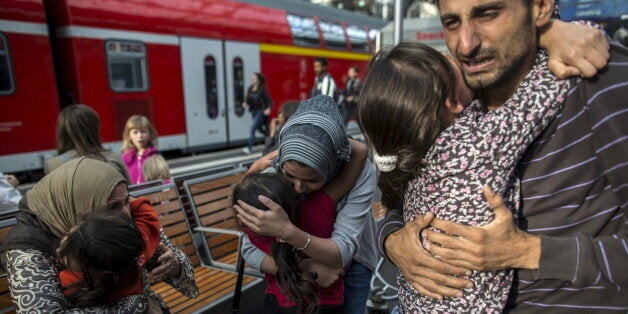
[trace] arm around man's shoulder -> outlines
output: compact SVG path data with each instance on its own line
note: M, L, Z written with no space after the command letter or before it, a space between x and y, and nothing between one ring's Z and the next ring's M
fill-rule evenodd
M359 246L359 239L363 232L370 232L364 228L369 225L367 220L375 220L371 208L373 195L376 182L375 173L371 162L367 160L360 176L354 186L350 191L345 198L341 199L339 203L340 209L337 215L332 238L336 243L340 249L344 266L353 258Z

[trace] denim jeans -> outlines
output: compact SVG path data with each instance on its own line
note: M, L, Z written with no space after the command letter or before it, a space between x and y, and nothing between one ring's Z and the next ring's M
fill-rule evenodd
M255 110L251 112L253 120L253 123L250 129L250 132L248 142L248 146L249 150L253 148L252 147L255 143L255 134L257 130L266 136L268 135L267 132L263 127L266 122L266 117L263 112L263 110L259 109L261 110Z
M372 272L369 268L357 262L353 261L343 277L345 287L344 294L344 305L346 314L364 314L366 310L366 303L369 295Z

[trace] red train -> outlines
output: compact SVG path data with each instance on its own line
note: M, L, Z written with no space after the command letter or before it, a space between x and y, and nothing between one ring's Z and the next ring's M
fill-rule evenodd
M348 67L355 66L364 69L374 47L374 34L386 23L377 19L292 0L240 1L218 0L107 0L4 0L0 2L0 172L18 172L41 168L43 159L55 153L55 131L56 118L61 108L69 103L84 103L95 109L101 117L101 137L108 147L118 149L125 120L132 114L142 114L149 117L160 133L159 146L161 150L193 151L241 145L247 138L251 117L242 106L242 100L253 73L259 71L266 75L270 92L276 107L288 99L303 99L308 96L314 77L312 62L315 57L328 57L330 71L340 85Z

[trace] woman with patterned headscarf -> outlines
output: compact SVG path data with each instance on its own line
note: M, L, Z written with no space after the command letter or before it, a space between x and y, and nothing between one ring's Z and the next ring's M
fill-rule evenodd
M6 270L12 297L19 312L51 312L67 308L68 304L60 288L58 275L60 264L55 250L59 245L59 241L78 223L80 218L93 210L128 210L129 198L126 181L122 175L108 163L82 157L67 162L41 180L25 195L20 204L20 210L16 215L17 223L11 230L0 248L0 256L2 267ZM167 264L179 265L158 276L166 276L166 282L171 284L176 282L176 288L189 297L197 297L198 289L195 284L191 265L186 255L176 248L162 232L161 241L167 249ZM144 295L134 295L121 299L109 307L81 308L82 313L96 313L110 312L115 313L146 312L148 302L157 301L164 309L165 305L147 284Z
M302 102L293 116L287 121L280 134L278 155L273 168L284 176L303 199L300 204L301 218L297 225L291 224L281 206L261 196L260 201L271 210L264 211L239 201L235 208L242 223L257 233L277 238L288 243L308 258L302 267L321 266L316 271L319 276L318 284L325 288L319 294L319 305L343 303L345 313L364 312L368 295L370 278L378 260L374 237L375 223L371 210L371 202L375 179L370 162L360 163L355 176L347 175L342 167L352 158L352 146L346 134L342 117L333 99L327 96L319 96ZM244 257L249 264L267 274L274 274L275 264L272 258L256 248L246 238L243 250ZM269 302L285 309L291 305L281 296L281 292L269 285L267 289L267 310ZM327 277L324 268L345 269L343 294L341 282L336 282L337 277Z

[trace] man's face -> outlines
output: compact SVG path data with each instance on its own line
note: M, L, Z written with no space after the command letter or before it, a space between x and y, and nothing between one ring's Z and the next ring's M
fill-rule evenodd
M292 186L297 193L301 195L306 196L313 192L318 190L324 186L326 182L323 177L310 167L304 166L295 161L286 161L282 166L282 171L285 178Z
M326 69L325 68L321 62L317 61L316 60L313 64L314 68L314 71L317 76L319 76L324 73Z
M441 20L444 28L446 41L448 47L460 65L468 85L472 88L478 90L517 84L529 70L524 63L533 61L536 51L535 27L531 19L530 9L524 0L440 0L439 5Z
M358 76L358 75L354 68L349 68L348 73L349 78L354 79Z

